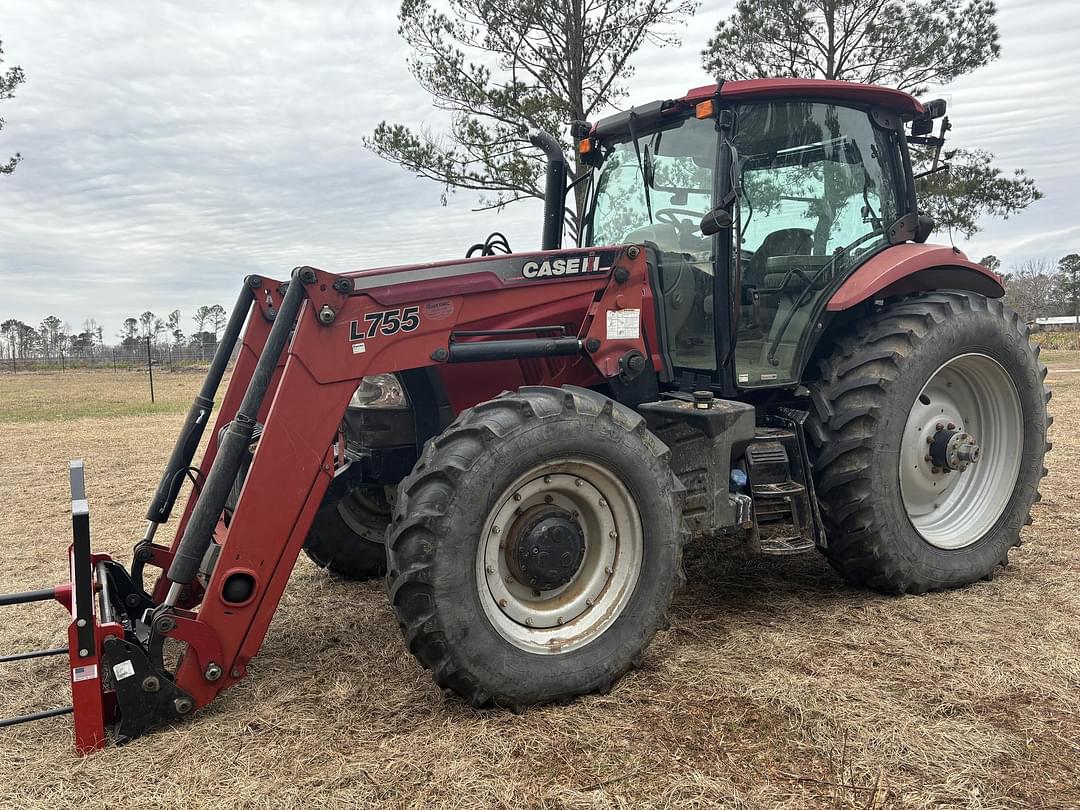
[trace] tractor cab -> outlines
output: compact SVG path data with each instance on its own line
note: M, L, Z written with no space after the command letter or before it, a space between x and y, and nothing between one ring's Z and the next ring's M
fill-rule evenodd
M675 375L728 390L790 386L798 382L822 324L823 308L831 295L864 260L891 244L913 238L916 210L902 122L922 109L910 96L885 89L829 82L784 80L780 82L734 82L690 92L683 100L656 103L599 121L580 146L597 171L583 242L590 246L646 242L655 250L667 353Z

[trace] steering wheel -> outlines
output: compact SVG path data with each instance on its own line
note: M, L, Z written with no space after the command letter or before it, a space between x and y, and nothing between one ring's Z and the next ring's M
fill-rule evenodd
M659 222L672 225L682 231L688 218L694 226L692 227L691 232L699 230L698 224L703 216L700 212L691 211L686 209L670 208L657 210L654 215L654 219Z

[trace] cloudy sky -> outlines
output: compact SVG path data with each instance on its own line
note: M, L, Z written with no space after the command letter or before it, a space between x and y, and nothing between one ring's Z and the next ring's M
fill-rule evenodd
M366 152L360 140L382 119L437 127L441 120L406 69L407 50L396 33L396 2L302 1L218 2L6 0L0 10L0 33L8 65L21 64L28 76L16 99L1 104L0 158L19 151L25 159L12 176L0 178L0 321L13 316L35 324L51 313L76 326L93 316L114 336L123 318L150 309L161 315L180 307L187 330L198 304L230 303L243 276L251 271L284 278L291 267L306 263L334 271L458 256L494 229L505 231L516 250L538 246L539 204L518 203L502 212L471 213L476 198L460 192L443 208L438 187ZM1080 251L1080 161L1080 106L1074 97L1080 70L1074 57L1080 37L1080 8L1075 0L999 0L1003 55L998 62L944 89L954 126L953 143L989 148L1003 168L1025 167L1047 197L1008 222L995 221L963 248L975 258L993 252L1009 262ZM699 53L717 21L734 5L727 0L705 0L696 18L682 32L683 48L646 48L636 57L630 104L678 95L709 80L700 67Z

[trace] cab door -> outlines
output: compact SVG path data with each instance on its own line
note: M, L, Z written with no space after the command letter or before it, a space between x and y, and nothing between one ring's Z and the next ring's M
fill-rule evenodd
M899 216L899 171L896 132L879 128L866 109L806 101L782 101L740 105L736 110L736 130L732 140L738 154L742 193L729 262L737 271L738 324L734 360L735 384L741 388L788 386L798 381L807 346L813 342L820 314L829 294L865 257L888 245L888 228Z

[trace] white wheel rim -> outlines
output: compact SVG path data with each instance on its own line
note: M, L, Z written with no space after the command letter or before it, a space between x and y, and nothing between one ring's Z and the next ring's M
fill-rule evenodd
M1012 496L1020 470L1023 447L1023 420L1021 402L1015 386L1007 371L995 360L985 354L971 353L954 357L933 373L914 402L903 431L899 463L899 476L902 499L911 524L924 540L937 548L952 550L967 547L982 538L1000 518ZM930 452L927 440L941 429L967 433L978 443L979 460L963 469L946 469L926 459Z
M564 654L589 644L612 625L622 613L637 584L643 553L643 533L638 509L625 485L607 469L591 461L562 459L535 467L504 490L486 521L476 559L476 583L485 614L500 635L520 649L539 654ZM522 515L545 504L572 514L586 537L584 557L572 580L561 586L541 593L515 577L507 560L507 541L519 527Z

